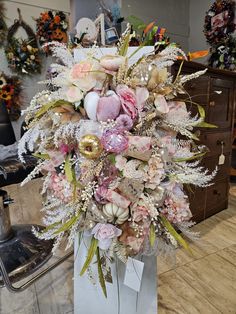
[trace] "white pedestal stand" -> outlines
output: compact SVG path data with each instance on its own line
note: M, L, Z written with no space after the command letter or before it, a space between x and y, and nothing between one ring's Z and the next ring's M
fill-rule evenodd
M123 284L125 269L125 264L117 260L112 266L112 270L113 284L106 283L107 291L107 299L104 295L98 281L96 285L94 285L90 282L86 273L82 277L79 275L87 255L87 249L83 242L78 249L78 239L76 239L74 251L75 256L74 271L74 314L157 314L157 271L156 258L155 256L147 257L143 257L142 260L144 263L144 268L141 285L141 289L139 293L136 292ZM91 265L95 278L97 275L97 265L92 262Z

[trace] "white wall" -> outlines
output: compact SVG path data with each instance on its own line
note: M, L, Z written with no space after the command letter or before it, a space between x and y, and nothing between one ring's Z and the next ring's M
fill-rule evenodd
M36 25L33 19L39 17L40 13L47 9L52 9L61 10L66 12L70 12L70 5L69 0L49 0L51 1L43 0L17 0L13 1L9 0L4 2L6 10L6 22L9 28L14 22L14 20L18 18L17 8L20 8L24 21L32 27L35 32L36 28ZM36 83L45 79L45 74L48 67L51 62L50 58L43 57L42 62L42 69L41 74L31 75L27 75L22 77L23 92L23 107L27 106L34 95L44 87ZM6 74L16 74L11 72L8 66L3 47L0 51L0 71L4 71ZM15 133L17 139L19 139L20 131L21 124L23 120L22 116L18 121L12 122ZM18 34L24 38L26 38L25 32L20 31Z
M204 23L204 21L206 13L210 8L210 6L215 2L212 0L190 0L189 21L189 26L190 30L189 37L189 50L192 51L208 49L211 47L207 44L206 39L203 33ZM206 58L200 58L202 59L198 59L198 62L206 63Z
M151 22L155 20L157 25L166 28L170 37L172 42L178 43L182 46L183 50L188 51L189 21L189 0L126 0L122 0L122 11L124 18L130 15L134 15L141 18L147 23Z

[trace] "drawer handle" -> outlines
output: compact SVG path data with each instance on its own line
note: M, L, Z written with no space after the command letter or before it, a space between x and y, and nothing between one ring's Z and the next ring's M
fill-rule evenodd
M221 196L220 195L222 194L215 189L213 191L214 196L215 195Z
M215 101L210 101L209 105L212 107L216 106L215 105Z
M225 146L226 145L224 141L218 140L217 141L217 145Z

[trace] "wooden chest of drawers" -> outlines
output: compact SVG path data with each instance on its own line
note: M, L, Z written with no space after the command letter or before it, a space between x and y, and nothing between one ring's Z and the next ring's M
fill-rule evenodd
M198 222L228 207L228 202L229 180L232 146L232 131L234 119L234 113L236 94L236 73L216 69L208 68L208 71L202 76L185 84L185 88L193 101L203 106L206 113L206 122L217 125L219 128L211 129L199 128L200 138L202 144L206 145L209 149L209 153L206 154L202 161L202 165L211 171L218 165L218 173L214 180L214 185L207 188L193 188L193 193L188 192L194 221ZM189 74L207 68L204 65L193 62L185 62L182 69L182 74ZM223 165L219 165L219 157L222 151L222 146L225 157L225 161ZM172 70L174 75L177 73L180 63L177 61ZM190 109L195 115L197 112L197 108L193 105Z

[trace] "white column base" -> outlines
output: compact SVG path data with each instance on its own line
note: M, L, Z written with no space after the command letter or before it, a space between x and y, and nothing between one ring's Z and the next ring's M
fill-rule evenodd
M78 239L76 239L74 251L75 256L74 271L74 314L157 314L157 269L156 258L155 256L147 257L145 256L141 258L144 263L144 268L140 292L138 293L123 284L125 269L125 264L118 260L111 266L112 270L113 284L106 283L107 291L107 298L104 296L98 280L96 285L94 285L90 282L86 273L82 277L79 275L87 255L87 249L82 242L78 250ZM95 278L97 274L97 264L91 264L91 265Z

